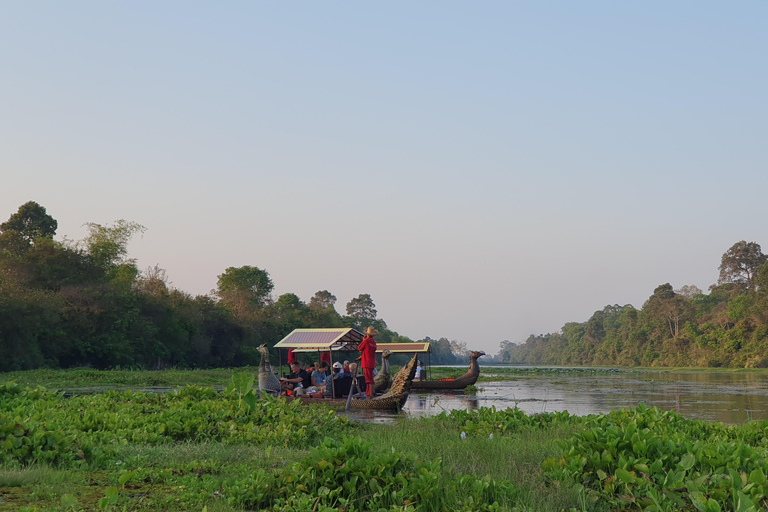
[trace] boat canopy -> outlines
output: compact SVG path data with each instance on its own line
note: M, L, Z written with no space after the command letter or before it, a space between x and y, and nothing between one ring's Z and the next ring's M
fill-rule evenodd
M294 349L293 353L319 352L317 351L350 352L357 351L357 347L364 337L362 333L352 328L319 328L317 329L296 329L276 344L274 347L280 349ZM382 353L385 349L395 354L400 353L431 353L430 342L412 342L410 343L377 343L376 353Z
M431 347L429 342L409 342L404 343L377 343L377 348L376 353L381 353L385 350L389 350L392 354L403 353L431 353Z
M320 328L316 329L296 329L289 334L273 347L280 349L289 349L293 348L295 352L338 351L357 351L357 347L364 337L362 333L352 328Z

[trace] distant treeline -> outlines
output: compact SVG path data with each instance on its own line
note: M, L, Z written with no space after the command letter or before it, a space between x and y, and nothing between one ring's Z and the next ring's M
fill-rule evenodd
M239 366L257 364L259 359L257 347L263 343L270 347L295 328L324 327L353 327L361 330L370 325L378 329L380 342L408 342L412 340L389 329L377 312L369 294L361 294L346 305L347 316L340 315L334 307L337 298L326 290L319 291L305 304L293 293L272 297L273 283L267 271L254 266L229 267L218 278L217 289L209 295L194 296L169 286L165 271L157 266L141 271L127 253L128 241L146 228L138 224L121 220L107 226L88 222L88 236L82 241L53 240L59 223L40 205L30 200L0 226L0 371L42 368L64 368L85 366L97 368L132 367L142 368ZM425 339L433 342L432 362L447 364L466 361L466 347L463 343ZM308 360L318 355L303 355Z
M732 246L722 257L718 282L710 287L708 295L693 285L675 291L669 283L658 286L639 310L630 305L607 306L582 323L566 323L560 333L531 336L522 345L502 341L499 357L504 362L549 365L598 365L761 368L768 367L768 262L758 243L741 241Z

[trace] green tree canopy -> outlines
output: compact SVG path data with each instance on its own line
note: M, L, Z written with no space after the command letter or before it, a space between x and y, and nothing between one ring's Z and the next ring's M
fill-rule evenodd
M57 221L51 216L47 214L46 208L33 201L30 201L19 207L18 211L10 217L8 221L0 224L0 230L4 232L9 231L14 231L29 244L33 243L37 238L52 237L54 236L58 226Z
M747 242L742 240L733 245L722 257L719 269L720 273L717 284L732 283L742 284L747 290L752 291L755 287L755 278L761 265L767 261L767 257L762 253L760 245L755 242Z
M358 321L365 320L372 321L376 319L377 311L370 295L371 294L360 294L357 298L353 298L347 303L346 308L347 315Z
M97 266L106 269L112 268L127 263L133 263L134 260L124 258L128 255L127 246L131 238L137 233L144 233L146 228L140 224L119 219L111 225L104 226L96 223L86 223L89 233L83 241L89 254Z
M218 276L218 280L217 293L225 302L236 296L244 297L253 305L257 307L262 307L268 303L274 285L267 271L254 266L246 266L239 267L230 267L226 269L224 273Z
M308 306L312 309L323 309L332 307L336 304L337 298L327 290L323 290L321 291L317 291L314 296L310 300Z

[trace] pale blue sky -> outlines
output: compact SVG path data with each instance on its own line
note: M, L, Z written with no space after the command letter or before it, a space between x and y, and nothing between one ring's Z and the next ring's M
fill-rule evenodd
M197 295L215 288L217 276L228 266L255 265L270 272L278 293L295 292L306 302L317 290L328 289L338 297L338 310L359 293L370 293L388 326L413 339L447 337L495 353L501 340L523 341L528 335L557 331L567 321L584 321L608 303L641 305L659 284L708 286L716 281L721 254L740 239L768 244L766 216L768 108L768 4L705 2L419 2L354 3L348 2L2 2L0 25L0 217L3 221L28 199L42 203L59 222L59 235L82 239L85 222L137 221L149 229L129 247L142 269L159 263L176 287Z

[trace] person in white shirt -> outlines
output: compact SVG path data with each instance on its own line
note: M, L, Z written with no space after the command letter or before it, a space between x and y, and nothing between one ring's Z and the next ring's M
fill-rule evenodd
M418 361L416 370L415 375L413 380L416 381L420 381L424 370L421 362L419 361Z

